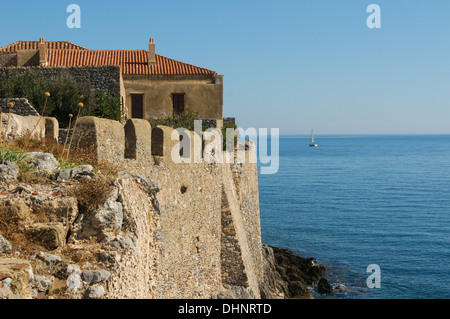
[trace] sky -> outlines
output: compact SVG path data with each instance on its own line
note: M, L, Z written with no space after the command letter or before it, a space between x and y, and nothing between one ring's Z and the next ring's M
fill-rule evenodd
M38 40L41 36L50 41L65 40L92 49L148 49L148 38L154 37L158 54L216 71L224 76L224 117L234 117L241 128L280 128L280 134L309 134L312 128L316 135L327 134L450 134L450 1L446 0L294 0L290 1L240 0L161 0L155 1L143 0L111 1L63 0L35 0L0 1L0 47L21 40ZM81 28L68 28L66 21L71 13L66 11L69 4L78 4L81 10ZM366 10L371 3L380 7L381 28L368 28L367 19L372 13Z

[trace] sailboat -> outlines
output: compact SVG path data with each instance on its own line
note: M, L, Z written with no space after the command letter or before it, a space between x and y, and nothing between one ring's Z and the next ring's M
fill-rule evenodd
M311 130L311 143L308 145L311 147L316 147L319 145L315 142L314 137L313 130Z

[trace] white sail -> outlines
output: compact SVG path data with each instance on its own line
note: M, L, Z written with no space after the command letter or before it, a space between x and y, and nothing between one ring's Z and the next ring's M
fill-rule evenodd
M316 147L318 146L315 141L314 138L314 134L312 129L311 131L311 141L310 146L312 147Z

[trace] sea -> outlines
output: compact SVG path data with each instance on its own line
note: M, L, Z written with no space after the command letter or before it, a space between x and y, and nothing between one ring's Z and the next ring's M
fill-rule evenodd
M276 174L259 174L261 228L263 244L290 249L301 257L313 257L327 268L325 276L336 290L333 295L322 295L312 288L315 298L354 299L450 299L450 135L315 135L318 148L309 147L310 137L280 135L279 140L279 168Z

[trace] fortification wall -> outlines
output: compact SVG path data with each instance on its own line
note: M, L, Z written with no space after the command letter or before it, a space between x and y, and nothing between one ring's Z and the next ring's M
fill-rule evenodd
M59 124L56 118L49 117L29 116L23 116L12 113L11 114L2 112L0 116L1 122L0 120L1 131L5 136L7 140L15 139L28 136L39 139L47 138L56 142L58 138ZM6 127L6 133L4 132Z
M159 215L159 229L155 232L159 250L157 265L157 280L155 298L209 298L212 294L234 286L243 286L249 288L255 296L259 297L258 282L263 280L259 211L257 173L256 164L235 164L232 171L230 164L220 163L209 163L201 158L202 151L209 145L193 132L185 136L196 142L183 154L185 162L177 163L171 154L178 151L179 139L172 140L173 128L159 126L152 129L147 121L136 119L129 120L123 125L119 122L91 117L80 118L74 138L78 147L94 148L91 152L100 160L112 161L122 167L123 172L132 173L157 182L161 187L157 196ZM226 232L227 219L234 231ZM228 213L224 212L224 207L230 207ZM246 153L255 151L251 147ZM247 159L253 155L247 154Z
M202 157L202 151L208 147L208 142L194 132L186 132L185 137L195 141L188 150L183 151L184 162L178 163L171 155L179 153L179 138L172 140L174 129L167 127L150 127L148 121L136 119L128 120L123 126L120 122L92 117L81 117L74 133L73 145L88 150L97 161L109 161L119 166L121 176L131 176L147 183L157 185L158 191L156 195L147 194L143 183L137 184L133 180L123 179L120 183L120 195L127 215L131 215L136 226L135 243L139 254L126 256L115 276L111 281L111 288L108 292L108 297L169 298L209 298L215 294L225 292L236 287L247 288L251 296L259 297L258 281L263 281L262 268L257 173L255 164L229 164L217 162L210 162ZM119 295L115 291L123 285L127 286ZM247 157L253 156L254 149L248 148ZM153 295L145 293L150 290Z

